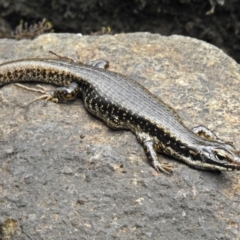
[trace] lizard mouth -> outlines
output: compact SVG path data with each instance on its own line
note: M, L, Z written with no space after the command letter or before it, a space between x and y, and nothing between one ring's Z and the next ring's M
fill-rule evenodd
M227 167L227 170L232 171L239 171L240 169L240 157L236 156L234 156L234 157L231 164L230 163L231 167L229 167L231 168Z
M240 161L238 160L232 160L232 158L230 164L229 162L221 164L222 163L218 164L220 163L217 164L218 166L224 168L221 170L225 171L223 170L228 171L240 171ZM229 160L230 159L226 160L229 161Z

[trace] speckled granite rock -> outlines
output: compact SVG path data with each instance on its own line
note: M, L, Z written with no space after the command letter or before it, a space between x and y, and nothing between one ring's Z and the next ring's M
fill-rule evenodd
M215 173L195 170L184 164L165 156L159 156L173 165L174 171L173 176L158 174L149 166L142 148L137 141L134 135L126 131L112 131L103 123L88 114L80 100L67 104L60 104L37 102L26 108L26 104L36 97L36 93L28 92L13 85L9 85L0 89L0 218L2 238L17 239L201 239L239 239L240 211L240 173L236 172ZM0 61L31 57L49 57L49 50L72 57L81 56L82 61L102 58L110 61L110 69L131 76L176 109L188 127L204 124L213 130L220 138L232 142L240 150L240 123L239 119L240 105L239 99L240 71L239 66L219 49L198 40L179 36L166 37L145 33L111 35L109 36L85 36L66 34L52 34L42 35L33 41L25 40L20 41L0 40ZM5 233L11 227L13 234Z

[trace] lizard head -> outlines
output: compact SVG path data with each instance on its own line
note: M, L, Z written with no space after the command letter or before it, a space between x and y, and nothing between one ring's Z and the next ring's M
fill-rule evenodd
M225 171L223 170L229 171L240 170L240 159L239 154L233 146L229 144L221 142L217 142L213 141L206 145L203 145L200 150L199 153L201 159L201 163L199 163L199 167L203 169L210 170L216 170Z

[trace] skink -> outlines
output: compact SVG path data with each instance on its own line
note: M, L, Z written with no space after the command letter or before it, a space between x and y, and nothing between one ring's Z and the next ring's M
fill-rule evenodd
M151 165L159 172L171 173L171 169L168 165L160 162L157 157L156 152L167 154L195 168L209 170L240 170L240 158L237 151L232 145L217 138L215 134L204 126L200 126L190 130L186 127L175 111L141 85L132 79L121 74L105 70L106 62L102 61L95 61L87 65L71 61L67 59L40 59L26 59L8 62L0 65L0 87L10 83L25 82L39 82L52 84L59 87L54 90L46 93L40 98L58 102L63 102L74 99L77 97L82 97L85 107L90 113L103 120L111 129L125 129L133 132L142 145Z

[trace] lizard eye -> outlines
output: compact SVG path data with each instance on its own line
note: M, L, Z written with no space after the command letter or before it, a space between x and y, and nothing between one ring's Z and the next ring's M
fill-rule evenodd
M228 159L228 157L230 153L229 153L225 150L221 149L217 149L213 152L215 152L217 159L219 159L221 161L226 160L227 157Z
M217 154L217 158L220 160L224 160L226 158L224 156Z

